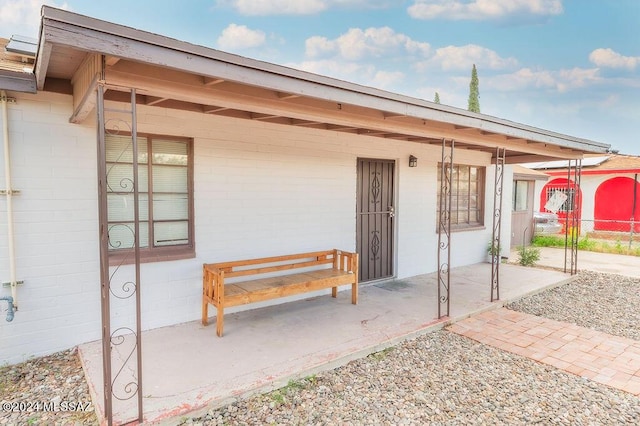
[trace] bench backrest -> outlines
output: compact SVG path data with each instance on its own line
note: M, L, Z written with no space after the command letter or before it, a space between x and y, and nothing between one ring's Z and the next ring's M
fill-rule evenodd
M270 273L317 266L321 265L332 264L337 268L345 268L344 261L339 263L340 250L334 250L304 253L261 258L218 263L205 264L203 268L218 271L224 272L224 276L228 278Z

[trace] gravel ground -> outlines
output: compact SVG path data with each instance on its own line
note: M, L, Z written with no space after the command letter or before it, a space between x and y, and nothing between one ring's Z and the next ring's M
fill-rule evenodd
M574 323L580 326L591 328L599 331L640 341L640 279L611 274L584 271L579 273L578 278L571 283L521 300L506 306L511 309L560 321Z
M0 368L0 425L98 425L97 420L79 359L75 350L56 353L49 356L38 358L16 365Z
M440 331L422 336L332 370L292 382L288 386L264 395L258 395L209 412L200 418L181 418L181 425L302 425L374 425L428 424L457 425L502 424L507 425L552 424L585 425L640 424L640 398L555 369L528 359L493 348L445 331ZM640 280L613 275L584 272L574 282L511 304L509 308L597 329L606 332L640 340ZM56 397L61 401L88 401L88 393L75 352L70 351L0 369L0 400L27 401ZM19 417L14 413L0 412L0 424L96 424L94 413L27 413Z
M281 389L234 403L220 409L212 410L202 417L183 420L182 424L221 425L296 424L389 424L503 424L508 425L553 424L584 425L640 424L640 399L630 394L598 384L522 357L495 349L446 331L428 334L336 369L294 382ZM509 308L640 340L640 280L615 275L583 272L574 282L513 303Z
M493 424L516 425L545 424L587 425L639 424L640 420L640 399L629 394L565 373L537 362L484 345L446 331L439 331L405 342L393 348L350 363L343 367L295 382L279 390L234 403L221 409L211 411L199 418L187 420L180 424L225 425L301 424L318 425L358 425Z

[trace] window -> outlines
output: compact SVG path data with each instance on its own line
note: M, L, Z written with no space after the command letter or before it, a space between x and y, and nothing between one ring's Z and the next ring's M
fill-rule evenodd
M142 261L167 260L191 257L195 256L193 232L193 172L192 141L188 139L146 135L138 135L138 152L139 222L141 255ZM107 135L106 141L107 192L109 248L110 256L118 261L133 262L133 252L135 231L133 181L133 153L131 136Z
M528 199L529 185L529 181L517 180L514 181L513 194L512 201L513 199L513 211L528 211Z
M550 202L549 201L556 193L560 193L566 195L566 201L562 203L559 209L557 212L567 213L573 211L575 203L575 188L571 188L567 189L566 186L562 187L552 186L546 187L546 202ZM545 206L545 211L552 211L546 209Z
M475 227L484 225L484 208L483 195L485 168L482 167L454 164L452 168L451 203L451 225L455 228ZM438 165L438 211L439 211L441 180L441 174L442 164Z

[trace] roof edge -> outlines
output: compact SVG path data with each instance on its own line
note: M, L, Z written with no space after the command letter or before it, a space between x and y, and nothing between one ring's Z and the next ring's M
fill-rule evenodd
M46 35L44 30L45 20L56 21L137 42L191 55L289 79L294 79L310 84L375 98L388 103L390 112L400 112L417 118L452 123L517 138L527 139L590 152L604 153L611 145L543 129L484 114L475 113L459 108L434 103L429 101L337 79L233 54L110 22L45 5L42 8L42 19L39 46L43 46L42 39ZM193 70L171 64L173 68L188 72ZM340 99L334 99L324 95L327 100L340 102ZM508 132L507 129L515 129L519 132ZM36 62L41 54L39 47ZM433 114L445 116L435 118ZM368 106L366 102L362 102L362 106ZM403 105L391 105L398 102ZM307 92L306 96L314 96Z

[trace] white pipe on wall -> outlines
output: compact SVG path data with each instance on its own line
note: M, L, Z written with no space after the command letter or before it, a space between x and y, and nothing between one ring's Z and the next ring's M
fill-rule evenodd
M7 217L7 233L9 256L10 283L13 300L13 306L16 311L18 307L17 298L16 264L15 257L12 197L13 195L11 179L10 147L9 142L8 105L8 99L5 91L3 89L0 93L0 101L2 105L3 135L6 195Z

